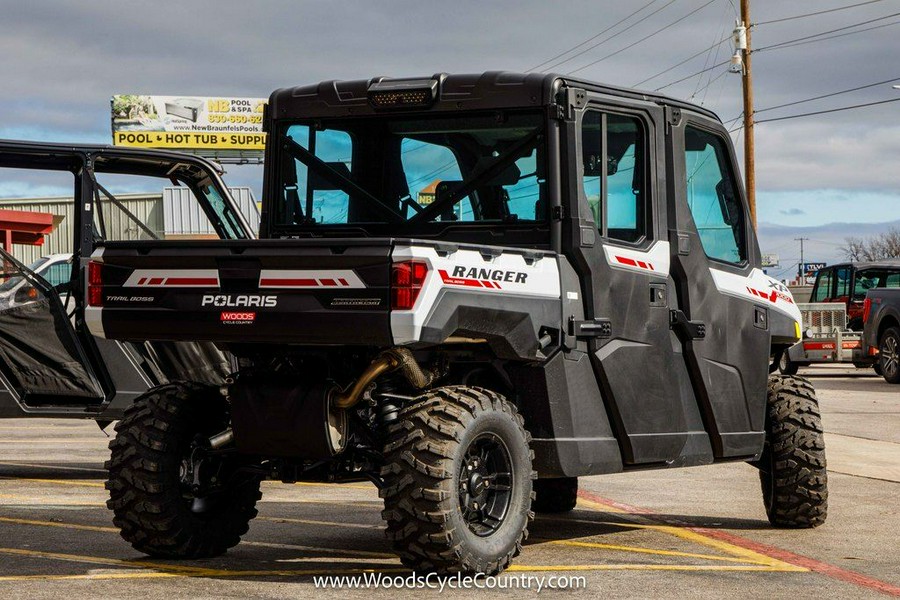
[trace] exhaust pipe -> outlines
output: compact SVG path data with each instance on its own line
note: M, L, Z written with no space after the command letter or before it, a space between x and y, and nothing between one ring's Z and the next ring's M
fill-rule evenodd
M331 393L331 405L337 408L346 409L353 407L360 399L363 393L374 380L386 373L399 370L413 387L420 389L427 387L436 377L436 373L423 371L408 348L397 347L385 351L373 360L359 378L344 391L334 388Z

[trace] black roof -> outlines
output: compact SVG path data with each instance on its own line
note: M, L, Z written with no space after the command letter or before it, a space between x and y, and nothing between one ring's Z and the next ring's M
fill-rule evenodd
M490 109L546 106L554 102L556 93L561 85L582 88L612 96L648 101L692 111L717 120L717 115L704 107L656 93L609 85L553 73L523 73L500 71L493 71L477 74L449 74L443 73L417 78L399 78L377 77L365 80L330 80L312 84L275 90L270 96L269 107L271 116L275 118L305 117L373 114L367 100L367 93L372 83L438 80L438 100L429 110Z
M209 160L199 156L175 151L127 147L97 144L81 144L42 142L19 140L0 139L0 161L5 153L28 155L30 161L34 160L46 167L50 167L57 159L60 163L60 168L66 168L63 164L65 157L74 153L105 154L113 154L128 158L159 159L167 161L200 163L211 171L221 175L223 171L219 165Z
M875 261L845 262L829 265L825 268L845 267L849 266L856 270L862 270L878 268L891 268L900 269L900 258L894 259L886 259Z

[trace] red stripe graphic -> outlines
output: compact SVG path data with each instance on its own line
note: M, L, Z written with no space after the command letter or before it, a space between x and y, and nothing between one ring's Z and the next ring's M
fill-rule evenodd
M482 287L492 289L501 289L500 283L488 280L481 280L477 279L453 277L448 274L446 270L439 270L438 272L443 282L448 285L472 287Z
M332 279L320 279L319 281L321 285L331 287L338 285L336 281Z
M652 263L641 261L627 257L623 256L616 255L615 258L619 263L628 266L639 268L644 270L653 271L654 269Z

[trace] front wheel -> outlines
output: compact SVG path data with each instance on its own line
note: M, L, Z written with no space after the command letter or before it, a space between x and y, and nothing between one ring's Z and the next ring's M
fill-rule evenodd
M232 459L208 451L208 439L225 428L228 423L225 400L214 387L182 382L164 385L151 389L135 401L115 427L116 436L110 443L111 457L107 463L109 499L107 505L114 513L114 522L123 537L137 550L152 556L170 558L196 558L217 556L238 543L257 513L255 505L260 496L260 476L240 471Z
M794 375L798 373L799 368L799 364L790 359L788 350L784 350L781 354L778 367L780 373L784 375Z
M815 391L809 381L801 377L773 375L769 377L767 408L765 423L766 435L764 450L756 465L759 469L765 509L770 523L776 527L795 528L812 528L824 523L827 513L827 478L823 430Z
M880 368L882 377L889 383L894 384L900 383L900 328L894 327L889 327L882 335L879 342L879 360L878 365Z
M380 493L384 500L383 517L387 523L386 533L404 565L418 571L431 571L443 574L456 572L495 574L505 569L521 550L529 522L533 517L530 507L532 499L532 453L529 447L530 437L516 408L502 396L483 387L447 386L428 392L401 410L398 419L390 426L384 450L383 485Z

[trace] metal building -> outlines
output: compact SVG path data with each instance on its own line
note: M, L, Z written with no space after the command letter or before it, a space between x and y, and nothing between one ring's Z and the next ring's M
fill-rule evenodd
M176 187L170 187L157 194L132 193L115 195L122 205L158 237L204 237L214 234L188 189ZM74 204L71 196L35 198L0 198L0 208L6 209L49 213L57 216L58 223L52 234L45 236L43 246L13 245L13 255L26 265L43 256L71 252L74 233ZM147 235L118 209L104 210L105 224L109 238L123 240L143 238ZM259 208L250 188L238 187L229 189L247 220L256 233L260 219ZM107 201L101 200L103 206L108 206Z

